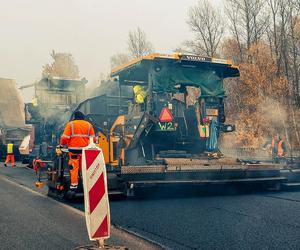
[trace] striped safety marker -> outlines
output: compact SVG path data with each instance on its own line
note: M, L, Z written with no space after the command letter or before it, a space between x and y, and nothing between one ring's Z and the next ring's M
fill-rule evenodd
M100 240L106 239L110 237L110 213L108 196L107 181L106 169L103 154L100 148L96 147L94 143L90 143L89 146L83 149L82 160L82 173L84 192L85 214L87 228L90 240Z

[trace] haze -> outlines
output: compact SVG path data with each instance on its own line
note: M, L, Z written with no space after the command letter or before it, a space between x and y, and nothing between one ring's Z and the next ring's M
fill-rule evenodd
M0 58L0 77L12 78L16 80L19 85L29 84L40 78L43 64L51 62L50 53L53 48L57 52L67 52L72 54L79 67L81 76L85 76L90 82L96 82L102 74L108 74L110 70L110 58L113 54L125 52L127 48L127 39L129 30L134 29L139 26L146 32L148 38L153 44L157 52L169 53L184 40L193 37L186 23L188 7L196 4L198 0L148 0L111 0L107 1L101 0L22 0L1 0L0 31L1 35ZM211 0L216 4L219 0Z

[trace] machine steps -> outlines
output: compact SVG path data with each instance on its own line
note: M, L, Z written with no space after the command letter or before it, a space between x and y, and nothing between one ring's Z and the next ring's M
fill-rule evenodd
M300 182L294 182L290 183L286 182L288 183L282 183L282 190L287 191L299 191L300 189Z
M282 184L282 190L287 191L299 191L300 189L300 170L298 169L286 169L280 171L281 175L281 176L285 177L287 181L283 183Z

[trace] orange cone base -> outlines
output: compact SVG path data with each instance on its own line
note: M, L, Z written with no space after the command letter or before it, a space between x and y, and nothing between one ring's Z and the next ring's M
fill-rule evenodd
M37 188L43 188L44 187L44 183L42 182L36 182L35 185Z

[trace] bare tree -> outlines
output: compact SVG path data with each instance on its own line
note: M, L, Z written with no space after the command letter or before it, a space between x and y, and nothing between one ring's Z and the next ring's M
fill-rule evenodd
M71 54L67 53L57 53L53 50L51 54L50 54L53 60L52 64L47 64L43 66L42 76L58 77L71 78L75 79L79 77L79 71L78 67L75 63L73 58Z
M267 3L270 10L270 24L268 28L268 36L270 44L271 51L276 55L277 67L279 67L279 61L278 63L279 57L279 52L278 29L278 15L280 4L280 0L267 0Z
M112 56L110 60L111 62L111 67L113 68L126 63L130 61L131 59L129 55L125 53L118 53L120 54L116 54Z
M242 53L242 48L245 44L247 51L253 43L258 43L262 39L266 32L269 22L269 16L265 9L265 0L227 0L225 10L230 23L230 30L233 35L236 39Z
M218 47L222 38L224 34L224 27L222 19L220 13L212 6L208 0L200 0L198 4L190 8L187 22L195 36L195 39L191 41L186 41L184 45L192 50L195 54L204 54L212 57L216 55Z
M271 40L275 41L271 45L274 49L277 59L277 63L278 71L283 71L289 82L289 88L290 94L297 103L299 96L299 83L300 73L299 69L300 57L299 53L300 47L299 39L300 34L299 25L300 27L300 22L298 17L299 11L293 0L267 0L270 7L272 18L272 23L273 29L270 28L271 32L270 33Z
M153 52L153 47L151 43L147 40L146 34L142 29L138 27L136 30L130 31L129 30L128 45L128 49L131 57L136 58L146 55Z

